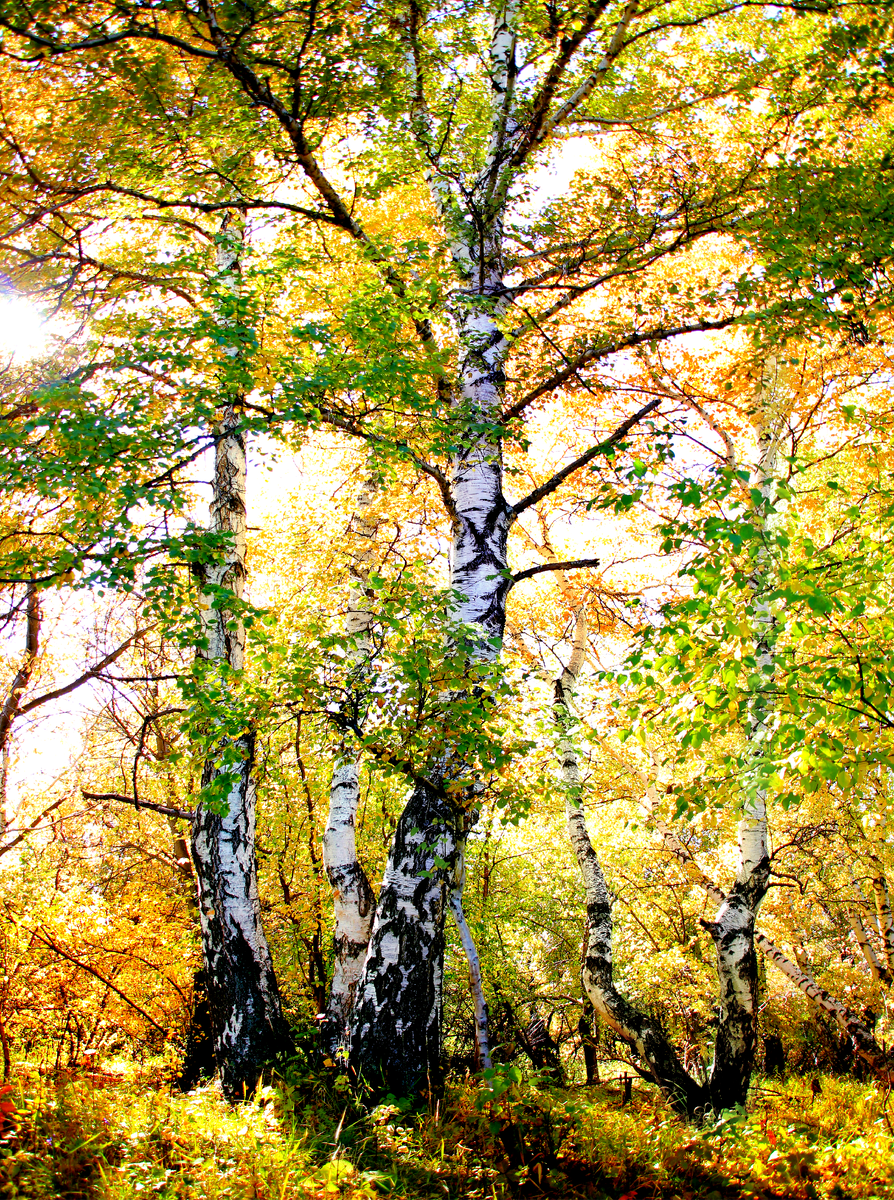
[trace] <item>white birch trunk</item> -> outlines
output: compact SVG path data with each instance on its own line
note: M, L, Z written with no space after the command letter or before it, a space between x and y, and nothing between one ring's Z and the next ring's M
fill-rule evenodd
M847 914L849 923L874 981L886 983L890 982L890 975L876 953L862 920L858 913L849 908Z
M444 921L450 890L461 866L467 816L459 799L443 786L450 757L427 765L426 774L436 787L415 786L398 824L380 892L369 950L360 982L351 1039L352 1062L372 1083L384 1082L391 1091L407 1094L438 1081L441 1033ZM512 513L503 493L503 457L500 436L488 429L503 409L508 341L499 324L508 301L503 277L501 208L488 213L485 227L460 210L443 178L432 170L428 183L451 242L454 269L459 281L452 307L459 345L457 384L449 401L458 432L448 487L452 532L449 586L459 595L455 617L477 629L480 639L474 655L495 659L504 629L508 578L507 543ZM515 72L515 8L511 4L496 15L492 40L492 146L502 144L512 105L510 81ZM420 93L414 116L423 130L427 118Z
M885 964L889 973L894 973L894 924L887 881L884 875L880 875L872 877L872 886L881 938Z
M375 901L373 890L357 856L355 824L360 795L359 763L355 754L350 754L344 744L332 774L328 819L323 838L323 857L328 880L332 889L334 913L334 954L333 973L326 1015L325 1035L332 1054L345 1056L349 1049L350 1020L356 989L364 964L373 922ZM367 634L372 619L367 606L367 578L372 565L373 545L378 525L366 517L377 492L377 480L371 475L360 489L351 532L355 542L353 560L350 564L351 587L345 624L347 634L353 644L349 657L362 676L362 662L369 649Z
M235 1101L253 1093L264 1070L292 1046L260 917L255 846L256 785L253 771L255 731L248 729L232 745L237 753L237 764L225 766L209 758L203 770L203 787L225 773L228 783L225 815L198 805L192 826L192 857L196 872L203 947L216 1054L225 1095ZM217 428L210 529L229 536L229 548L219 561L201 567L201 605L205 643L198 655L207 662L207 676L224 694L244 664L245 636L240 614L229 606L228 597L241 598L246 574L246 452L239 417L240 394L225 383L225 399ZM218 244L217 267L221 288L237 294L240 284L241 229L225 227ZM235 341L231 354L239 354Z
M713 1106L718 1111L745 1102L757 1048L758 977L754 935L756 914L769 885L770 867L767 820L768 770L767 745L771 737L774 713L773 688L775 619L766 598L774 583L771 553L766 544L759 545L749 581L755 670L747 714L748 759L743 782L743 811L738 830L738 863L734 883L721 904L715 922L702 922L715 942L720 990L720 1016L709 1085ZM752 485L762 498L753 507L751 519L763 540L771 536L776 521L778 419L772 411L776 370L774 358L765 363L758 389L756 412L759 458Z

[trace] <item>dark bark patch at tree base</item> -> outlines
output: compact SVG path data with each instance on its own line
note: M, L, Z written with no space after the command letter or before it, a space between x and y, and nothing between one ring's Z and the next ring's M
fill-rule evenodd
M217 1068L211 1010L207 990L207 978L204 971L196 971L194 975L192 1010L186 1037L185 1051L180 1073L173 1085L182 1092L190 1091L203 1079L211 1079Z

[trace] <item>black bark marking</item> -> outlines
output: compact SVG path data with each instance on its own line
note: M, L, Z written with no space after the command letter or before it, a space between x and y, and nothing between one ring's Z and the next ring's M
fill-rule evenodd
M415 880L409 895L400 893L388 877L381 890L377 915L363 977L358 985L351 1041L351 1065L373 1089L407 1097L440 1084L441 985L447 888L459 849L459 814L447 800L420 784L413 791L397 826L390 859L404 879ZM432 864L435 852L449 865L438 869ZM383 950L397 946L394 961Z
M240 1100L254 1093L264 1071L293 1050L290 1031L281 1011L278 989L260 917L253 843L250 836L253 815L249 811L250 775L254 752L254 738L249 735L239 740L244 757L238 793L226 818L199 806L193 819L192 846L203 925L203 939L208 999L217 1061L225 1094L229 1100ZM242 850L249 861L248 871L232 869L230 859ZM208 762L203 773L203 785L210 783L218 771ZM247 939L241 922L247 920L251 942Z

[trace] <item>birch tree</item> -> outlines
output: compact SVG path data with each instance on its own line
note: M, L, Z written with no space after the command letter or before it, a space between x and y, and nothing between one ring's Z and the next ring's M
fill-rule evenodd
M230 733L231 720L211 716L223 728L210 731L215 752L206 759L202 780L205 791L215 790L222 802L197 805L192 820L192 857L197 877L203 949L217 1060L225 1095L235 1100L253 1092L264 1069L287 1054L291 1041L261 920L255 847L256 783L254 764L255 730L240 712L235 687L244 668L245 632L240 605L246 580L246 447L240 422L245 328L243 324L241 285L242 226L235 221L225 223L218 240L216 262L221 325L225 335L220 415L215 430L215 455L210 528L225 541L218 561L199 566L200 605L205 636L199 652L202 685L206 692L215 692L218 705L236 708L238 732Z
M135 179L132 161L116 152L45 178L20 146L14 151L22 194L39 214L40 238L13 240L23 276L35 269L45 242L55 246L77 280L103 273L58 215L89 198L127 222L144 210L190 222L220 211L273 212L308 225L362 281L369 320L378 319L383 293L392 316L387 403L370 370L362 387L324 369L311 383L301 354L278 354L269 394L250 401L275 427L299 415L289 402L313 394L316 417L414 467L438 485L450 547L448 594L453 598L451 651L466 661L470 686L455 686L448 741L412 765L414 782L395 836L354 1007L351 1047L355 1066L368 1078L404 1095L436 1081L439 1063L443 924L449 890L461 875L462 848L482 782L470 771L463 739L468 702L501 649L511 579L510 535L520 515L599 463L661 407L654 399L632 413L604 389L599 369L642 347L729 326L772 298L749 265L743 273L719 260L704 279L691 276L695 244L729 231L750 206L755 183L797 134L798 111L815 100L816 84L799 87L797 63L804 27L792 38L788 15L708 0L682 10L675 4L584 2L565 12L498 2L465 12L408 1L395 9L369 5L354 28L335 4L294 9L176 0L160 10L138 3L46 4L37 21L29 5L3 0L0 21L19 74L87 70L96 80L116 77L120 52L146 95L148 80L201 79L202 108L228 114L251 152L213 173L191 166L171 177L156 168ZM526 428L546 404L570 389L594 394L586 445L564 462L535 461L537 485L517 497L505 468L537 449ZM587 162L560 196L543 195L542 172L575 136ZM398 180L426 195L422 212L380 216L375 204ZM717 155L712 124L748 112L747 131ZM251 155L255 164L233 200L229 176ZM749 106L758 87L771 99L763 117ZM207 146L205 117L182 125ZM829 20L820 13L802 17L821 36ZM169 112L195 111L186 90Z
M334 962L326 1014L329 1051L345 1056L347 1052L354 996L368 947L375 907L375 895L357 854L355 826L360 795L360 778L357 747L344 729L332 775L328 816L323 842L324 864L333 894L334 916ZM355 667L354 687L359 691L371 685L369 658L371 647L368 634L372 619L367 577L374 564L374 541L378 523L369 511L375 501L379 481L370 473L359 490L350 533L356 548L349 564L351 586L345 623L348 651Z

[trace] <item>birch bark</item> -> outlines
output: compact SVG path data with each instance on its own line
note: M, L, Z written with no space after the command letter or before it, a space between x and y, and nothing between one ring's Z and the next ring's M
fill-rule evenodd
M254 772L255 733L250 727L230 744L237 762L224 764L210 757L203 768L203 787L225 774L227 782L225 814L197 805L192 826L192 858L196 873L204 957L216 1055L225 1095L234 1102L253 1093L265 1069L292 1046L260 914L255 847L256 787ZM198 654L207 663L206 676L225 695L244 664L245 634L238 608L246 576L246 459L244 439L240 427L240 393L231 383L224 383L225 396L215 434L215 464L210 525L212 532L229 536L228 548L218 561L200 568L201 600L205 641ZM240 288L242 228L226 225L219 239L216 263L221 290L235 296ZM239 354L237 334L230 348L234 357Z
M752 595L750 619L752 629L754 668L747 712L747 759L743 782L743 811L738 830L738 861L735 879L713 922L701 921L715 943L720 991L720 1014L709 1086L712 1104L716 1111L745 1103L757 1046L758 976L754 936L756 914L769 885L770 865L767 823L768 767L767 745L772 733L774 710L773 692L775 619L766 597L773 588L772 555L768 544L778 520L776 467L778 448L778 416L775 411L776 363L772 357L763 366L756 399L755 424L758 435L758 463L752 479L751 496L759 496L749 517L760 538L748 584Z
M360 794L360 784L357 755L350 753L343 739L331 780L329 813L323 840L324 864L333 895L334 915L334 964L326 1015L325 1035L332 1055L344 1056L348 1053L350 1041L350 1020L356 990L367 952L374 914L375 894L357 856L355 826ZM368 516L378 485L375 477L369 476L358 493L351 534L357 546L349 568L352 580L345 625L346 633L352 644L351 657L360 675L358 687L363 688L362 660L369 650L368 631L371 623L366 586L374 551L374 539L379 525Z
M451 311L460 346L456 385L447 399L457 432L447 492L452 525L450 585L458 597L455 617L479 630L479 657L496 658L504 630L506 597L509 589L507 542L513 513L504 496L502 443L496 429L505 394L505 364L510 344L499 324L508 302L502 259L502 210L499 204L463 214L438 172L427 173L432 197L447 230L458 286ZM445 912L454 880L461 874L466 816L462 799L449 790L449 766L442 762L428 765L427 777L435 786L414 786L399 822L382 884L369 949L360 983L351 1043L353 1064L372 1082L384 1082L391 1091L408 1095L439 1078ZM479 183L486 190L511 122L517 4L496 10L491 41L491 150ZM418 90L415 115L422 139L427 138L425 103ZM412 22L408 35L411 78L416 88Z

